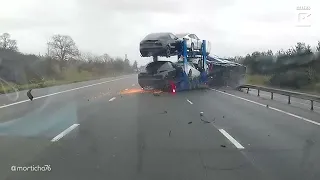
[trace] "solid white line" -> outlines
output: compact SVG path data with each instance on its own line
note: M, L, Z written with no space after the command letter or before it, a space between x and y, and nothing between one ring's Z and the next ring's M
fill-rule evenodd
M239 149L244 149L244 147L230 135L223 129L219 129L220 132L232 143Z
M52 139L51 142L56 142L57 141L69 133L78 126L81 124L74 124L70 126L70 127L63 131Z
M34 100L39 99L51 96L60 94L76 90L85 88L98 85L107 83L119 80L129 78L127 77L123 77L125 78L120 78L107 81L102 82L89 85L84 86L71 89L58 92L45 95L36 97L32 100ZM30 101L31 100L24 100L17 102L1 106L0 105L0 109L11 106L18 104L19 104Z
M193 104L188 98L187 101L191 104Z
M300 119L313 124L320 126L320 123L297 115L281 110L273 107L269 106L269 109L276 110L274 111L280 112L293 117ZM211 89L211 90L227 95L243 100L249 102L256 104L260 106L262 106L266 107L268 105L260 103L247 99L231 94L224 92L214 89Z
M109 102L110 102L116 99L116 97L114 97L110 99Z

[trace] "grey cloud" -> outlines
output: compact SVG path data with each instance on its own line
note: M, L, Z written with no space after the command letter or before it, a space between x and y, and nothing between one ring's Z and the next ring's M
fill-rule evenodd
M221 8L226 7L234 3L234 0L223 0L219 1L207 0L199 0L195 1L187 0L182 1L176 0L160 0L162 1L154 0L118 0L114 1L106 0L108 1L98 0L79 0L78 3L81 7L86 8L91 8L109 11L114 11L126 13L134 12L137 13L143 13L147 12L152 13L168 13L173 14L184 13L188 12L199 13L211 11Z
M286 12L272 12L268 13L260 13L247 15L246 18L248 18L250 20L257 21L255 22L273 23L282 23L294 20L298 16L294 13Z
M1 26L0 28L0 32L9 32L15 30L19 30L36 28L41 27L48 27L52 26L53 27L58 26L62 26L70 24L70 22L64 19L52 19L46 18L48 19L43 19L19 18L0 18L0 22Z
M262 4L256 1L232 0L130 0L57 0L53 1L48 5L44 0L33 0L38 3L32 5L26 10L22 5L19 15L4 19L4 17L0 18L0 33L5 31L12 32L12 37L17 39L19 48L27 53L31 52L36 53L45 49L46 41L52 34L65 34L69 35L74 39L81 50L98 54L107 53L113 56L123 56L127 53L130 58L139 62L147 62L151 59L145 58L141 58L139 54L139 41L147 34L151 32L163 31L182 32L191 32L196 34L201 38L212 41L212 53L223 56L234 55L244 55L258 48L276 48L281 47L285 48L294 41L288 34L303 39L307 39L305 33L283 28L283 24L289 19L295 18L296 15L281 11L282 5L278 12L274 12L263 5L256 7L251 3ZM275 0L271 0L264 4L273 4L278 2ZM283 4L290 3L292 0L286 0ZM26 4L28 0L20 0ZM248 9L251 6L256 9ZM281 41L276 41L281 37Z

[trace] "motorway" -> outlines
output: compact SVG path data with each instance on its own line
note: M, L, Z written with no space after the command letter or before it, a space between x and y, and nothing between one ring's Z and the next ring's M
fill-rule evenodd
M303 106L289 105L282 101L268 99L226 88L206 89L174 93L162 93L155 95L149 92L143 92L137 83L137 75L124 76L33 90L34 101L27 100L25 91L14 94L0 96L0 179L15 180L66 179L85 180L89 179L140 180L239 180L299 180L304 179L313 180L320 179L320 114L318 110L313 112ZM26 171L12 171L12 167L34 167L48 165L52 171L40 172L30 168Z

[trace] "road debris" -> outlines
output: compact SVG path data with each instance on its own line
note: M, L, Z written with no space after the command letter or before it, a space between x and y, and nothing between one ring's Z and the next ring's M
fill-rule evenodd
M200 112L200 116L203 116L203 112Z
M162 114L167 114L168 112L166 110L161 113Z
M31 93L32 89L30 89L27 93L28 98L32 101L34 97L33 96Z
M188 124L192 124L192 121L191 121L189 122L188 123Z
M156 92L154 92L153 95L156 96L160 96L160 93Z
M169 132L169 138L171 135L171 129Z
M204 120L202 120L204 124L205 123L211 123L211 122Z
M222 117L225 118L225 116Z
M226 145L220 145L221 147L226 148Z

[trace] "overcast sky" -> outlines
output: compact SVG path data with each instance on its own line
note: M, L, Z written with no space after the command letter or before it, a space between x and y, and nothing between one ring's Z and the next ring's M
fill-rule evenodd
M141 58L139 52L139 41L152 32L171 32L175 33L192 32L202 39L210 40L212 44L211 53L220 56L228 56L243 55L258 50L265 50L269 49L276 50L289 48L297 42L302 41L314 46L320 38L320 0L314 0L50 0L0 0L1 7L0 14L0 33L9 32L13 39L17 40L20 51L27 53L45 53L46 43L53 34L63 34L70 35L75 41L81 51L99 54L107 53L112 56L124 57L127 53L130 60L137 60L139 64L144 64L152 58ZM310 6L311 27L297 27L298 21L298 15L297 6Z

